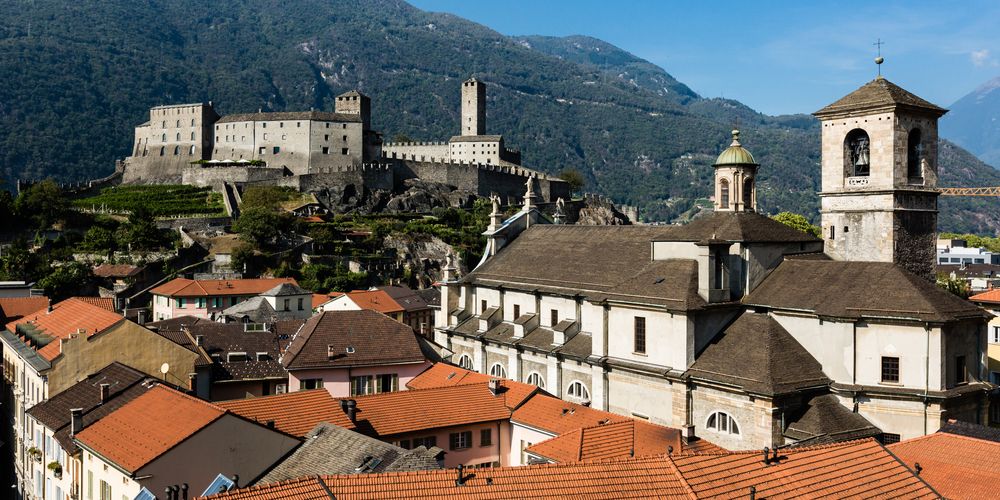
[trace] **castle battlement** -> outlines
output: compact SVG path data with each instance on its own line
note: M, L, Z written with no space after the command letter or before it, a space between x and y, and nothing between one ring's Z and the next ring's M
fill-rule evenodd
M411 142L387 142L383 143L383 148L404 147L429 146L444 146L448 145L448 142L440 141L415 141Z

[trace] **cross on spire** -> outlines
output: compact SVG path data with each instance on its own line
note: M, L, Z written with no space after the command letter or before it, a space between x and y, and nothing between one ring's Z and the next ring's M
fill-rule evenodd
M881 65L884 61L884 59L881 55L881 45L884 44L879 37L876 42L872 44L877 47L877 57L875 58L875 62L877 66L878 70L878 76L881 77Z

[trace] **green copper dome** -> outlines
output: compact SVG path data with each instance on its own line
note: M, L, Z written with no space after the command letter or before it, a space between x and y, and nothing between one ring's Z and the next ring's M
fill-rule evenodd
M732 130L733 140L729 148L722 152L713 166L734 165L758 165L749 151L742 147L739 141L739 130Z

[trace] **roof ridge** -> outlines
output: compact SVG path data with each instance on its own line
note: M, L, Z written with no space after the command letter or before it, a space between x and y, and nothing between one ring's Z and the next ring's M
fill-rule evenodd
M928 440L937 437L952 437L964 440L973 441L980 443L990 443L1000 448L1000 442L988 439L974 437L962 434L958 434L949 432L943 432L939 429L938 431L924 435L897 442L886 446L887 448L892 447L897 447L901 445L918 441Z

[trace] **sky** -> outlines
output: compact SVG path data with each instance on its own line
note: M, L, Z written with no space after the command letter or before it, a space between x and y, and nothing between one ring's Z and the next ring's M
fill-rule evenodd
M504 0L496 3L483 0L408 0L422 10L453 13L507 35L585 35L602 39L657 65L704 97L734 98L766 114L812 113L876 77L876 40L882 39L883 76L933 103L946 107L1000 73L1000 1L766 1L690 1Z

